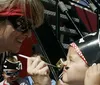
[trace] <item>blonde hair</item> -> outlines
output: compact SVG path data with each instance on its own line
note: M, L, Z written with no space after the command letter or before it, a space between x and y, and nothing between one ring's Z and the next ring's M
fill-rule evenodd
M40 0L0 0L0 11L2 11L6 9L10 9L9 10L13 7L17 5L21 8L23 13L24 13L26 19L29 17L26 16L26 12L29 10L26 9L28 4L30 12L31 16L30 14L31 20L34 24L36 28L37 27L38 27L43 23L44 17L44 8Z

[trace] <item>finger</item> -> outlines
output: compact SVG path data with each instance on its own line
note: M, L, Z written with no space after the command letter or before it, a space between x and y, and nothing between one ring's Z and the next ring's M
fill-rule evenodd
M38 55L35 60L31 65L31 66L33 69L36 68L41 61L41 59Z
M38 71L35 67L33 70L32 66L29 70L28 68L27 71L29 74L34 76L39 74L39 69Z
M97 64L98 71L100 72L100 64Z
M96 65L96 63L93 63L92 66Z
M86 76L88 77L92 74L90 73L93 73L93 67L97 64L94 63L93 65L88 68L86 72Z
M88 77L89 76L88 72L89 74L89 67L86 71L86 72L85 76Z
M48 75L49 73L49 68L50 67L46 66L45 67L39 70L38 73L38 74L43 75Z
M36 68L37 69L41 69L46 66L48 65L43 61L41 61Z
M27 65L28 67L31 66L31 65L35 60L37 58L33 57L29 57L27 60Z
M91 68L91 71L94 72L98 70L96 63L94 63Z

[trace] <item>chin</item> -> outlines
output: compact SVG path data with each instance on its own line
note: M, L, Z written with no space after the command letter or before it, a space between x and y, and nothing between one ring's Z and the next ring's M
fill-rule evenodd
M11 50L11 52L16 53L18 53L20 49L15 49Z
M63 76L62 81L68 83L68 80L65 76L64 78Z
M68 84L70 84L71 80L69 79L68 75L63 75L62 80L64 82Z
M63 82L68 83L68 81L67 80L63 78L62 80Z

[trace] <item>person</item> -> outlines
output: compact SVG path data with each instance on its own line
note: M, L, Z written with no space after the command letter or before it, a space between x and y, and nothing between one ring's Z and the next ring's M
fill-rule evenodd
M98 64L95 63L91 66L90 66L86 72L85 77L84 85L100 85L100 63Z
M30 36L31 32L34 28L35 27L36 27L40 26L43 22L44 18L44 14L43 7L39 0L0 0L0 42L1 40L0 45L0 53L3 52L7 51L18 52L22 43L22 42L26 37Z
M64 62L65 66L62 73L62 79L58 82L61 83L65 83L65 85L84 85L84 80L86 80L87 78L85 79L85 74L88 75L89 75L89 72L85 72L87 71L89 67L91 68L93 67L90 67L93 63L98 63L96 64L100 63L100 58L99 53L100 53L99 49L100 51L99 43L100 45L99 36L100 36L98 32L93 33L89 34L88 35L83 38L82 38L75 42L70 44L67 56L66 58L68 59ZM70 68L68 69L66 69L66 66ZM93 82L92 80L91 83ZM87 81L88 83L88 80Z
M2 75L4 79L0 84L1 85L22 85L22 84L26 85L30 85L29 81L27 79L23 78L21 78L19 74L20 74L20 72L22 69L22 65L21 61L19 61L16 55L11 55L7 56L7 57L3 65L3 71Z
M100 81L99 83L100 77L99 78L100 73L99 71L100 67L100 64L97 63L100 63L100 57L99 52L100 54L100 49L99 45L100 43L99 36L100 36L99 32L94 32L96 33L91 33L86 36L82 38L77 41L74 42L69 45L68 53L66 57L66 60L67 61L63 62L63 70L61 74L61 76L56 85L95 85L95 81L97 85L100 85ZM41 71L41 67L40 63L36 61L36 62L30 63L33 61L29 59L28 62L28 69L27 69L29 74L34 75L32 76L36 75L38 81L39 80L46 79L45 80L43 81L39 81L39 85L43 85L43 82L44 83L45 83L44 85L49 85L51 84L48 84L48 81L44 81L47 80L49 80L49 82L51 81L50 80L48 76L47 74L48 74L47 70ZM92 67L92 63L93 64L96 63L95 68L94 65ZM32 67L34 68L36 69L32 69ZM93 79L94 74L95 76ZM38 76L42 75L41 76L41 77ZM33 79L34 81L36 80L34 79ZM93 71L93 76L92 74ZM35 63L35 65L33 64ZM89 75L91 76L88 76Z
M0 54L1 52L0 57L0 75L2 72L2 65L6 58L2 55L7 54L3 52L8 51L15 53L17 53L19 51L23 41L28 37L31 36L31 33L33 29L38 27L43 23L44 17L44 8L41 2L39 1L41 0L0 0Z

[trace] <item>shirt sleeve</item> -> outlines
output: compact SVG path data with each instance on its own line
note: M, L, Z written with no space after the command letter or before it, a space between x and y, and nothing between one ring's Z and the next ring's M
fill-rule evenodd
M56 81L55 80L51 80L51 85L56 85Z
M79 3L85 6L89 6L89 2L88 4L87 0L80 0L80 2Z

